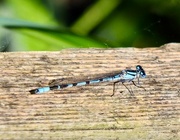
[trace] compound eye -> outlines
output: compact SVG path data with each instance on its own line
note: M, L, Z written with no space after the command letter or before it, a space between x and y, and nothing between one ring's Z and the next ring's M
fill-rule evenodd
M146 77L146 76L145 72L140 72L141 77Z
M140 70L141 68L140 64L139 66L138 64L136 67L137 70Z

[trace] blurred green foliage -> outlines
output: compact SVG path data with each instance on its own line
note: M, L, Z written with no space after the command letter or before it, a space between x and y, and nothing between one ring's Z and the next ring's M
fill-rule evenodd
M41 50L58 50L66 48L75 48L98 47L104 48L111 47L142 47L159 46L171 42L179 42L180 30L179 26L180 26L180 0L145 0L147 1L139 0L62 0L0 0L0 51L18 51Z

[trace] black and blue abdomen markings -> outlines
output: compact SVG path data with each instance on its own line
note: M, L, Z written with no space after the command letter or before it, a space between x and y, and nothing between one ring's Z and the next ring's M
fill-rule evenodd
M105 78L101 78L87 81L77 82L78 83L65 84L50 86L38 88L33 90L30 90L30 93L33 94L41 94L49 91L52 90L67 88L75 86L82 86L90 84L94 84L102 82L115 81L120 80L120 76L121 76L119 73L118 75L106 77Z
M61 89L75 86L82 86L90 84L94 84L102 82L109 82L114 81L113 88L113 94L114 92L114 87L116 83L120 82L124 83L125 82L133 82L134 85L136 86L134 82L132 81L136 78L138 79L138 85L139 83L139 78L145 78L146 76L146 74L143 68L139 65L137 65L136 68L136 70L130 70L132 69L127 70L127 69L122 71L118 74L113 75L104 77L105 78L99 78L92 80L85 81L73 83L67 84L63 84L51 86L43 87L35 89L28 91L32 94L41 94L48 91L57 89ZM126 88L128 89L127 86Z

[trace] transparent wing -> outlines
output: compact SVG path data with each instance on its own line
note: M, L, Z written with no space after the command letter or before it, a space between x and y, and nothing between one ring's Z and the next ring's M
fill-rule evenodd
M52 85L67 84L80 82L92 80L97 79L99 79L112 76L119 74L123 74L123 71L115 71L108 73L104 73L92 75L83 76L81 75L76 77L60 78L54 79L49 82L49 85L53 86Z

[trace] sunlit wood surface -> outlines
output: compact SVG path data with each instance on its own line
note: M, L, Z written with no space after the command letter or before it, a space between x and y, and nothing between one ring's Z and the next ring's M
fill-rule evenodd
M107 139L134 140L142 140L146 139L159 140L179 140L180 134L180 44L171 44L173 43L157 48L146 48L142 49L132 48L108 49L73 49L56 52L24 52L0 53L0 139L78 139L98 139L103 140ZM134 69L137 64L141 65L145 69L147 76L145 79L140 79L140 83L146 90L136 87L131 83L125 84L134 92L132 96L122 84L116 86L115 96L111 97L113 87L111 83L103 83L80 87L75 87L62 90L51 91L40 95L31 95L28 90L43 86L47 86L50 81L54 79L69 79L69 82L87 77L87 78L104 74L128 68Z

